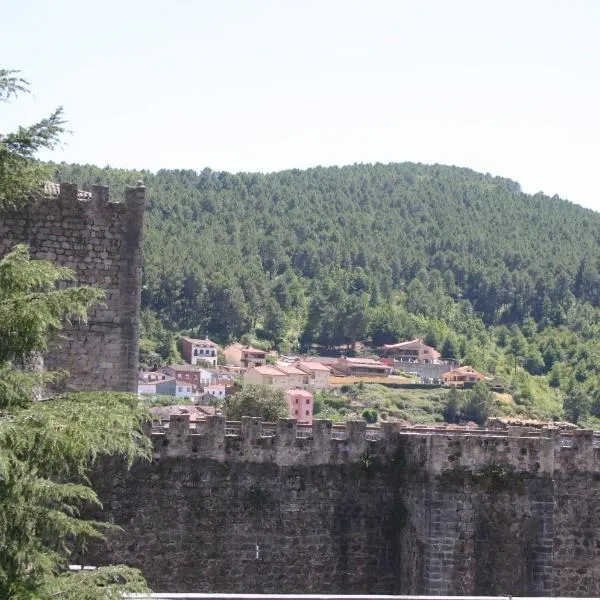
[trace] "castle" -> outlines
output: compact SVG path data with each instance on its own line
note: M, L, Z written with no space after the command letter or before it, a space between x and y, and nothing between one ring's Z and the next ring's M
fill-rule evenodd
M290 419L267 425L249 417L235 424L216 416L192 425L184 414L149 430L154 446L153 461L136 463L130 470L116 459L104 460L91 476L103 502L103 510L87 512L122 527L108 535L106 543L91 544L82 561L88 564L124 563L140 567L155 590L194 592L437 594L504 594L528 596L600 596L600 436L590 431L518 428L488 431L417 427L403 428L388 422L373 430L361 422L348 422L343 428L322 420L305 427ZM87 325L75 325L58 341L45 361L50 368L70 371L66 389L135 390L141 278L141 244L145 191L142 184L127 190L124 204L109 203L107 187L95 186L90 193L78 191L76 186L63 184L26 207L0 213L0 257L18 243L29 243L32 256L73 268L80 283L102 286L108 295L104 304L96 308Z
M105 301L93 310L86 325L80 324L67 328L44 358L46 366L51 370L63 370L70 374L64 385L67 390L100 390L137 391L137 358L141 280L141 242L145 204L145 189L141 181L136 187L127 188L124 203L109 202L109 187L93 186L91 192L82 192L73 184L47 184L44 195L17 209L5 209L0 212L0 256L6 255L16 244L28 243L32 258L49 260L58 265L71 268L75 273L78 284L102 287L106 293Z
M348 422L343 428L322 420L304 427L289 418L270 425L249 417L235 424L217 416L192 425L187 415L177 415L151 432L155 450L152 462L135 464L131 472L116 461L106 461L93 478L104 504L104 510L94 514L123 527L122 532L109 535L108 546L93 545L84 559L88 563L121 562L141 568L156 591L270 593L401 594L567 596L598 596L600 589L600 434L582 430L567 432L551 428L537 429L479 430L415 427L405 428L386 422L381 429L367 427L364 422Z

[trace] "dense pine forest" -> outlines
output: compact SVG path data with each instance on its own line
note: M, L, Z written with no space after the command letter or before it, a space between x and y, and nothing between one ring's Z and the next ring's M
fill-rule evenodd
M512 402L503 412L591 423L600 413L600 278L600 215L555 197L523 194L517 182L456 167L403 163L293 170L270 174L164 170L155 173L61 164L53 165L55 180L75 182L85 189L96 183L110 185L112 199L122 199L124 186L142 178L147 187L149 200L144 244L143 327L142 350L168 358L176 332L210 337L222 343L232 339L245 339L287 352L354 344L366 340L376 345L419 336L439 349L445 357L462 360L501 380L511 392Z

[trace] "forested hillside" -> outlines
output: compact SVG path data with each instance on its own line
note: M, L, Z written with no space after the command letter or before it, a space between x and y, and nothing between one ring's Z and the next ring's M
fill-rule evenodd
M145 335L159 339L167 330L209 335L221 343L248 334L288 351L316 343L329 346L370 338L377 344L422 334L447 356L461 358L489 373L510 376L514 394L522 407L544 393L550 400L537 412L558 417L563 399L585 396L594 408L597 386L600 289L600 214L543 194L525 195L516 182L455 167L404 163L293 170L270 174L179 171L139 172L74 165L55 165L55 180L76 182L85 188L96 182L110 185L113 198L122 198L123 186L142 178L148 189L143 298Z

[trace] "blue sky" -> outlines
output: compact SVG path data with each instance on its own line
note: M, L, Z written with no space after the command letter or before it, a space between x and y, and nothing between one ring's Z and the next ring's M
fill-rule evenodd
M600 0L425 0L406 2L399 0L188 0L142 1L0 0L0 53L3 67L18 68L32 84L34 96L0 107L0 131L41 118L58 105L64 106L71 133L49 159L128 168L181 168L269 172L283 169L370 162L418 162L451 164L516 179L528 193L542 191L600 211L600 169L597 164L600 127Z

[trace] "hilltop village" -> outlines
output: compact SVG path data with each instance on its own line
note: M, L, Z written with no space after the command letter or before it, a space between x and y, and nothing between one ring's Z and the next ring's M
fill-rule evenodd
M163 400L152 410L156 419L168 421L170 415L182 412L191 413L193 420L200 420L212 415L226 413L227 399L246 386L260 386L283 392L289 412L288 416L303 424L311 424L315 413L315 395L348 391L354 386L377 385L395 389L437 390L441 388L471 388L486 377L469 365L460 365L454 360L442 359L440 352L418 339L385 345L361 356L289 356L236 342L222 348L212 340L181 337L179 341L180 353L185 362L163 366L152 370L140 370L138 378L138 394L151 402L158 397ZM370 423L380 421L382 414L356 403L354 407L366 410L362 416ZM384 420L395 420L384 413ZM174 398L171 405L168 401L169 397ZM317 410L323 410L319 402ZM489 385L493 379L487 377Z

